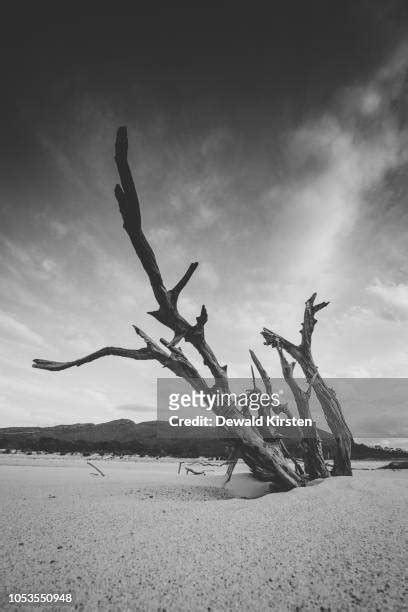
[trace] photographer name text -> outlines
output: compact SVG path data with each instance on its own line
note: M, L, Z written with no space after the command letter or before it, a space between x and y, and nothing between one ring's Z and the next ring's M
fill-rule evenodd
M287 427L291 426L300 427L312 427L313 423L312 419L303 419L295 417L289 418L282 418L277 415L269 416L257 415L252 415L248 417L238 417L230 418L219 415L213 417L198 415L191 418L185 418L174 415L168 419L170 425L174 427L209 427L213 426L224 427L235 427L239 426L246 427L252 427L256 426L261 427L265 425L275 427Z

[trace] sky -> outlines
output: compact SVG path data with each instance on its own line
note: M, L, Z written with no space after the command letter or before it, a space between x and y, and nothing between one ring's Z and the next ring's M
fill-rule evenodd
M280 376L278 355L263 344L259 331L265 326L297 342L305 300L315 291L331 304L320 313L313 340L315 360L322 375L332 378L405 378L408 371L407 140L408 10L400 2L289 2L268 4L230 3L135 3L132 13L61 13L10 15L1 25L1 67L5 86L1 101L0 222L0 426L45 425L130 418L139 421L156 418L156 378L171 375L155 364L111 357L57 374L31 369L32 358L72 360L107 345L140 348L131 324L139 326L156 339L171 334L145 313L156 308L148 282L124 231L112 191L117 180L113 156L115 132L119 125L128 125L131 164L142 207L144 229L155 251L166 283L171 288L193 260L201 264L180 299L180 309L192 323L204 303L208 310L207 338L232 378L248 376L250 347L257 353L272 376ZM408 436L408 422L403 417L369 432L387 438ZM358 419L370 421L370 406L361 405ZM186 353L203 367L187 346Z

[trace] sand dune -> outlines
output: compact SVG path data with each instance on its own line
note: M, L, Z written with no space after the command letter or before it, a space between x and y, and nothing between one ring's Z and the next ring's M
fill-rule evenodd
M2 455L0 459L1 524L2 528L1 568L2 609L12 609L3 603L8 592L72 592L76 610L165 610L169 611L222 610L317 610L321 608L335 610L408 610L407 580L408 472L356 471L353 478L335 478L312 487L250 499L232 497L242 495L255 497L265 492L265 484L254 483L241 467L226 490L220 487L223 476L216 471L205 476L177 476L177 463L164 461L139 463L99 460L98 465L107 476L101 478L83 459L15 456Z

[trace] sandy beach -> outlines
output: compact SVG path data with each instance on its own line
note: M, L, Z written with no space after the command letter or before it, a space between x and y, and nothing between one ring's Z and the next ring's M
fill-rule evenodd
M242 466L226 489L221 488L223 476L220 470L200 476L177 474L178 462L165 460L140 462L113 460L93 461L106 475L101 476L80 457L1 455L0 460L1 528L1 609L34 609L30 606L7 605L7 593L72 593L74 603L48 607L48 609L171 611L220 610L408 610L407 564L408 490L408 472L356 470L353 478L334 478L306 488L249 499L239 497L262 495L266 485L253 484Z

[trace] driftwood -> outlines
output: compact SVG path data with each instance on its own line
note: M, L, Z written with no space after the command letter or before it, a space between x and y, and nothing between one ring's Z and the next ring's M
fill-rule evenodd
M162 338L160 347L139 328L134 326L136 333L145 342L145 347L138 350L113 347L106 347L77 360L65 362L57 362L35 358L33 367L46 370L57 371L85 364L105 356L113 355L136 360L155 360L178 376L188 381L195 390L214 393L218 390L229 393L229 384L226 365L221 365L205 338L205 326L208 320L207 310L203 304L195 322L191 325L178 311L178 299L181 292L186 286L198 266L197 262L191 263L185 273L172 289L167 289L154 253L143 231L140 205L127 157L128 149L127 132L125 127L120 127L117 133L115 149L115 159L121 183L115 187L115 194L123 221L123 225L149 280L158 308L148 313L172 331L174 337L169 341ZM275 490L288 490L304 484L304 478L293 469L284 456L279 444L266 442L255 428L238 426L226 428L239 445L240 455L258 479L272 482ZM214 380L214 385L210 387L178 345L182 340L192 345L201 357L204 364L209 370ZM214 413L229 418L240 418L241 414L235 405L214 407Z
M408 461L406 460L404 461L393 461L388 464L376 469L390 469L395 470L404 469L408 469Z
M271 396L273 392L272 384L268 375L265 369L259 359L256 355L253 350L249 350L250 354L253 361L260 375L262 380L265 387L265 391ZM289 419L293 419L294 416L287 403L280 403L279 406L270 405L270 411L278 415L278 414L283 413ZM302 432L301 429L297 426L296 428L299 434L299 440L302 436Z
M329 477L329 473L324 460L321 441L315 424L311 427L304 427L301 433L302 436L301 445L303 449L304 465L305 471L311 479ZM312 419L309 404L314 377L310 381L306 392L299 386L293 375L296 362L289 363L286 358L279 343L276 346L279 356L283 375L286 382L293 394L296 403L300 418L305 419Z
M293 462L296 472L300 475L304 475L304 471L302 467L295 457L291 455L286 446L284 441L281 436L275 432L275 428L269 425L269 433L267 426L263 426L266 431L262 431L264 438L266 439L280 436L280 445L284 456ZM250 350L250 355L260 375L264 385L266 393L271 397L273 393L273 390L270 378L265 369L253 350ZM274 414L278 415L282 413L289 419L293 419L293 415L287 403L281 403L277 406L274 406L272 401L269 406L262 406L260 412L265 417ZM298 432L298 437L300 441L303 436L301 428L297 426L295 428Z
M228 461L221 463L215 463L204 461L196 461L192 462L180 461L178 464L178 475L180 474L182 465L186 463L190 465L195 464L193 465L198 465L206 467L221 467L230 463Z
M196 471L193 469L186 466L185 467L187 477L189 473L192 473L194 475L205 475L205 471L199 471L201 472Z
M88 466L89 465L97 471L101 476L105 477L105 474L96 466L89 461L87 461Z
M313 330L317 321L315 317L316 313L327 306L329 302L314 303L317 295L315 292L306 302L301 332L301 342L298 346L265 327L262 332L266 344L274 348L280 347L288 353L301 367L308 383L312 386L321 405L327 422L336 441L336 454L334 460L333 475L351 475L351 455L352 435L344 418L341 407L334 390L328 387L319 373L312 356L311 347Z
M231 451L229 456L227 460L228 466L226 474L226 478L224 484L224 486L229 482L232 476L234 470L239 460L240 456L240 452L239 445L236 445Z

